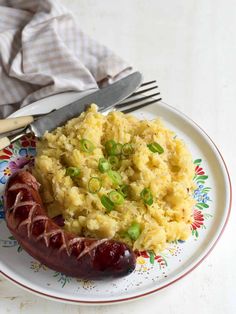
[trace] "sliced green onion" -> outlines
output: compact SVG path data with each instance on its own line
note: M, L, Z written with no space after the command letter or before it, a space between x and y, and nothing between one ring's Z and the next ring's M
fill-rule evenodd
M146 188L145 188L141 191L140 195L143 200L145 204L150 205L154 204L153 203L153 197L151 192L150 189Z
M106 161L108 160L104 158L100 158L99 161L98 168L101 173L105 173L106 172L110 169L110 165L108 161Z
M127 232L129 236L132 240L137 240L141 232L141 230L140 225L136 222L132 223L132 224L127 231Z
M149 260L151 264L154 264L155 259L155 255L153 251L148 251L149 255Z
M102 186L102 182L100 178L96 177L91 177L91 178L88 183L88 189L90 193L95 193L99 192Z
M110 200L115 204L120 205L124 202L124 198L119 192L115 191L111 191L108 196L109 196Z
M66 170L66 175L72 177L76 177L80 175L80 169L76 167L68 167Z
M125 199L128 195L129 189L129 186L125 184L123 184L123 186L122 184L118 190L118 191Z
M120 174L116 171L112 170L108 170L107 173L109 177L110 177L113 183L120 185L122 182L122 178Z
M115 205L114 204L106 195L103 195L101 198L101 202L102 204L107 210L109 212L113 210Z
M113 156L109 156L108 158L109 164L110 162L111 168L112 170L116 170L120 167L121 161L120 163L120 158L116 156L112 155Z
M88 153L92 152L95 148L94 144L90 141L86 139L81 139L80 142L80 146L81 150Z
M162 154L164 151L163 147L156 142L152 142L154 143L147 144L147 146L151 152L156 153L156 152L160 154Z
M127 156L133 154L134 150L133 146L131 145L133 144L127 143L123 145L122 150L123 155Z
M105 143L105 148L108 155L112 155L111 152L114 148L116 144L117 143L113 140L110 140Z
M121 143L116 143L112 148L110 151L110 155L121 155L123 146Z

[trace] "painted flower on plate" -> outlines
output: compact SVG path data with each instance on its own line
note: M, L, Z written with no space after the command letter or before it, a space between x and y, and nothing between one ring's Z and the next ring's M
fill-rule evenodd
M198 165L195 167L195 174L198 175L203 175L206 173L202 170L204 169Z
M201 227L204 223L204 216L202 212L202 211L195 209L193 215L193 219L194 219L192 223L192 229L195 230Z

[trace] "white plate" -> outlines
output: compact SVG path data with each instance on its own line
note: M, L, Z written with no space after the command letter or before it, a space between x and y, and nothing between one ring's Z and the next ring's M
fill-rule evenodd
M22 287L41 296L64 302L87 304L103 304L119 302L135 299L155 292L173 283L187 274L202 262L214 246L222 233L228 219L231 205L231 187L229 175L226 166L220 153L215 145L202 129L186 116L175 109L163 103L159 102L134 113L140 119L152 119L158 116L162 117L167 127L175 131L178 137L183 139L192 153L194 160L198 160L196 164L197 178L199 187L194 195L198 200L198 207L194 207L194 217L195 221L192 226L193 234L189 240L183 243L174 243L164 252L157 257L153 266L147 257L143 256L138 258L136 270L129 276L121 279L101 281L85 281L67 277L46 268L23 251L18 252L18 244L11 236L5 224L4 218L0 219L0 254L1 258L0 265L1 273L7 278ZM4 151L0 152L0 196L4 190L4 182L11 173L31 160L34 153L33 140L21 141ZM57 108L78 98L78 93L66 93L62 95L56 95L23 108L13 115L16 116L42 112L42 104L46 111ZM0 218L4 211L0 209Z

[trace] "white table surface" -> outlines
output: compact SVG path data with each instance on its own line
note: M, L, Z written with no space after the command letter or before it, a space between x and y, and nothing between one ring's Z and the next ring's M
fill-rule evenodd
M215 142L224 156L230 172L234 191L236 175L236 121L236 60L236 13L234 0L165 0L121 0L117 1L105 0L61 0L67 7L72 9L84 31L111 48L145 74L145 80L157 78L164 101L179 109L201 125ZM49 301L25 291L0 277L0 314L10 313L41 314L53 313L62 314L69 313L118 314L127 313L131 314L148 313L182 314L186 313L197 314L236 313L236 246L234 241L236 237L236 215L233 205L232 212L226 229L222 237L213 251L199 267L183 279L151 296L133 302L110 306L82 306L65 304Z

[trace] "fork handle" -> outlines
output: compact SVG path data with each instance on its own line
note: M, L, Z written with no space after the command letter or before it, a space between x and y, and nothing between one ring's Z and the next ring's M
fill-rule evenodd
M1 150L10 145L11 143L10 139L7 137L2 137L4 138L0 138L0 150Z
M34 120L33 116L23 116L21 117L12 118L4 119L0 119L0 134L10 131L18 129L26 126L34 121Z
M30 134L34 134L31 129L30 127L31 126L27 127L17 133L7 137L7 136L0 138L0 150L5 148L11 144L12 143L16 141L27 134L32 133Z

